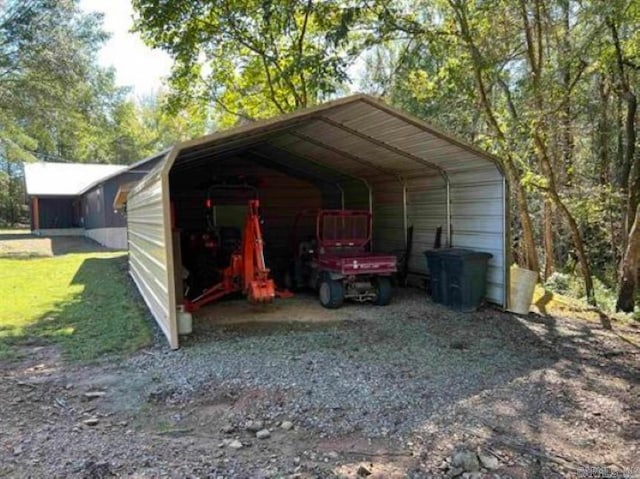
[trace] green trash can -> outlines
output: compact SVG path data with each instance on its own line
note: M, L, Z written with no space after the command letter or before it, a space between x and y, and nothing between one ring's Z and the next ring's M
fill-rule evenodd
M476 252L472 250L456 248L439 250L442 264L444 281L444 303L454 309L466 312L475 311L479 306L486 293L488 262L492 255L488 253Z
M445 288L444 267L442 261L441 250L428 250L424 252L427 262L432 300L437 303L445 304L446 300L445 295Z

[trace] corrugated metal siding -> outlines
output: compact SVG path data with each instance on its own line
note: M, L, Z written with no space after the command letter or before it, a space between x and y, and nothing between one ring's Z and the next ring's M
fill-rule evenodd
M441 175L430 175L419 178L413 178L407 182L407 199L408 225L414 226L412 251L409 261L409 272L425 274L428 272L424 251L434 248L437 227L442 227L441 245L445 247L448 241L447 234L447 210L446 183Z
M403 202L403 185L397 178L385 181L377 181L372 183L373 199L373 251L387 252L395 250L403 249L405 245L405 232Z
M103 202L105 227L122 227L126 226L126 217L120 212L114 211L113 204L116 194L120 186L129 183L138 181L145 175L138 173L127 172L110 179L105 182L103 186L103 194L102 198Z
M107 179L102 183L93 187L82 195L82 202L83 206L82 213L84 220L84 225L85 229L111 228L114 227L125 227L127 223L125 216L122 213L114 211L113 204L114 199L119 187L124 184L137 181L144 177L142 174L125 172L117 176Z
M129 257L130 272L152 314L173 348L178 347L175 305L172 299L173 279L167 245L168 211L168 191L160 170L156 170L138 187L129 195L127 206Z
M476 155L472 155L455 143L428 132L412 123L402 114L391 114L387 111L372 106L372 102L356 102L337 108L327 113L326 116L347 127L409 154L427 161L447 170L455 166L466 167L477 165L479 159ZM481 163L489 163L486 159L482 159Z
M341 182L341 186L344 193L345 203L345 209L358 209L369 210L369 190L365 184L361 181L355 180Z
M469 248L478 251L487 252L493 255L489 263L487 294L488 299L501 305L504 299L505 275L505 237L503 178L496 168L490 165L482 168L476 168L471 171L461 170L450 174L451 190L452 238L453 245L457 247Z

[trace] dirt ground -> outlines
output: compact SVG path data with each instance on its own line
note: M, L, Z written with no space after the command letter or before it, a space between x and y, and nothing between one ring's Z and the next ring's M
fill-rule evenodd
M0 477L209 477L213 478L296 477L464 477L468 478L613 477L613 473L640 474L640 371L640 330L637 325L614 323L610 331L597 322L538 315L519 317L487 307L473 314L455 313L430 302L420 290L400 290L389 307L348 304L335 314L321 308L314 297L305 294L256 309L237 299L213 305L196 318L194 335L184 339L181 350L169 351L159 336L155 346L126 358L109 358L94 364L64 363L53 346L25 346L26 360L0 364Z

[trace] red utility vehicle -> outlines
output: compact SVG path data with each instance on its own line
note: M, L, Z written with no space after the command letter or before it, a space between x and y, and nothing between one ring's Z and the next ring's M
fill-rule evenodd
M296 254L293 266L293 286L300 287L307 286L318 290L321 304L328 309L340 308L345 298L361 302L370 301L377 305L386 305L390 302L392 291L390 276L397 271L397 260L394 255L370 252L372 221L371 212L363 210L304 210L297 215L294 225L294 250ZM316 236L301 241L295 237L303 218L315 217Z

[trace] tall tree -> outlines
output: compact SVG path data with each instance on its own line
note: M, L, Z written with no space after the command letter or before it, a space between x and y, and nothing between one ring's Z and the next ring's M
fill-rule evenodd
M218 112L217 122L220 127L242 120L264 118L316 103L339 91L347 78L347 68L353 58L355 37L350 30L359 15L360 9L346 7L342 1L332 0L317 2L310 0L240 0L169 2L158 0L134 0L133 5L138 14L137 27L151 46L164 49L174 57L175 64L170 80L175 94L172 99L174 106L186 99L198 99L205 103L212 103Z
M605 52L612 63L612 67L614 82L621 101L625 106L624 121L624 129L621 133L621 160L619 181L622 188L627 190L625 218L625 251L620 268L620 286L616 308L625 311L633 311L638 276L640 275L640 257L638 214L640 210L640 154L638 146L638 92L640 80L640 33L637 28L640 21L640 5L636 2L623 2L613 1L608 7L604 14L611 41L610 46Z
M88 75L88 60L105 36L98 27L100 18L94 15L80 15L76 1L31 0L27 1L9 0L0 4L0 163L4 187L1 195L2 205L0 217L11 223L18 220L21 202L22 185L19 162L33 160L39 144L34 132L36 120L44 124L46 118L51 119L64 109L71 92ZM51 127L56 123L49 121Z

